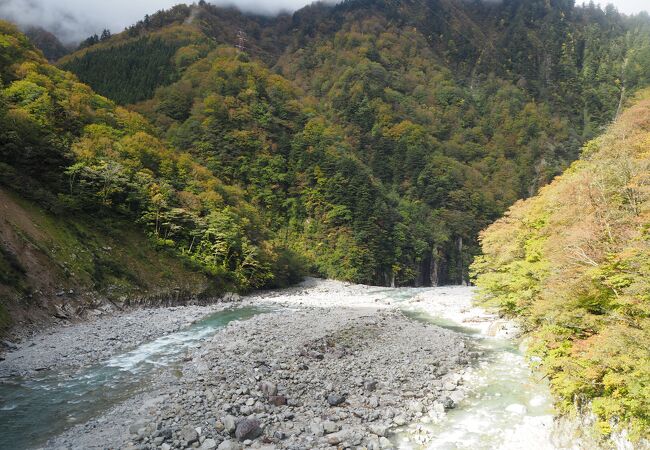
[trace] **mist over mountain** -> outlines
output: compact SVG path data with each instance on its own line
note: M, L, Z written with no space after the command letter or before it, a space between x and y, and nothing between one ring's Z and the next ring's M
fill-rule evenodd
M180 2L176 0L154 0L136 1L122 0L89 2L80 0L51 1L47 0L0 0L0 17L16 23L23 27L38 26L50 31L66 44L75 44L92 34L99 33L104 29L108 29L115 33L121 31L127 26L148 14L152 14L161 9L168 8ZM213 0L209 3L222 6L233 6L244 12L266 15L273 15L283 12L292 12L310 3L310 0L275 0L271 2L259 0Z
M127 0L117 0L109 2L88 2L80 0L60 0L55 2L47 0L0 0L0 17L16 23L23 27L41 27L53 33L65 44L76 44L88 36L108 29L115 34L147 14L151 14L179 3L179 0L150 0L134 2ZM220 6L234 7L244 12L265 15L273 15L283 12L293 12L311 3L311 0L275 0L271 1L251 0L211 0L210 3ZM648 9L645 0L611 0L613 1L597 2L604 6L611 3L621 11L628 14L636 13ZM503 0L480 0L491 4L501 3ZM335 4L340 0L323 0L324 3ZM578 1L578 5L583 3Z
M62 41L66 43L77 43L84 37L96 32L100 26L101 20L96 14L87 15L73 7L69 8L64 7L57 2L51 2L36 0L0 0L0 17L16 23L24 28L35 27L40 27L54 34Z

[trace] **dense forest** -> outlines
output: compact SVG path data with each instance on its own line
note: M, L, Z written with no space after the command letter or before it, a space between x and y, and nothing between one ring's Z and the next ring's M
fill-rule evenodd
M88 38L99 46L103 43L107 44L106 51L101 51L94 47L92 51L83 51L93 45L85 43L83 48L76 53L74 58L67 61L69 57L63 58L62 65L65 69L79 74L84 82L95 88L99 93L106 94L113 100L122 104L132 103L150 98L157 87L171 83L178 78L178 71L186 66L190 61L206 54L210 44L203 36L188 26L178 25L165 30L135 39L130 39L117 44L107 37L102 38L95 36ZM117 92L110 87L116 82L114 74L120 72L120 77L129 81L122 84ZM114 51L115 45L119 46L119 51ZM191 48L187 48L189 43L193 44Z
M123 220L139 224L157 247L170 249L175 255L211 277L220 289L248 290L254 288L282 285L297 278L300 267L264 225L265 216L246 200L241 188L227 184L188 154L172 149L156 136L154 128L141 116L116 105L77 81L73 75L49 65L24 36L9 24L3 22L0 37L4 49L0 54L0 81L0 173L3 184L26 198L37 202L56 215L92 218L97 221ZM11 264L16 258L3 252L3 263L14 271L18 282L22 271L19 264ZM21 291L20 283L13 283Z
M535 197L516 203L505 215L482 234L483 255L474 262L473 269L484 303L502 308L505 313L522 318L532 337L531 353L541 358L540 366L549 378L563 413L579 411L590 405L598 418L597 430L606 435L614 430L628 427L634 438L647 437L650 425L650 237L648 225L650 221L650 91L643 91L633 107L626 111L606 133L585 145L581 158Z
M241 187L245 199L261 212L268 227L303 256L314 274L373 284L422 285L468 282L467 265L478 252L477 233L500 216L517 198L529 197L577 158L580 147L613 119L628 97L650 77L649 19L645 16L624 17L611 8L575 7L572 1L505 1L497 4L484 2L348 0L334 7L317 3L292 14L267 19L201 3L191 6L181 5L146 17L130 28L64 58L60 67L70 70L105 96L133 107L152 121L160 138L171 146L189 154L218 177Z

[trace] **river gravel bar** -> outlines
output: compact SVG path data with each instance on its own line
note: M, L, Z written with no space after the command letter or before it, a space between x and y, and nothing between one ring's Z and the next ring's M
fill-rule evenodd
M426 416L434 417L453 407L464 395L463 374L471 359L465 340L458 333L409 319L374 288L310 279L299 287L245 299L257 305L275 305L275 311L230 324L188 351L180 365L160 372L144 392L87 423L75 426L49 442L45 448L220 449L267 448L305 449L318 448L392 448L391 432Z
M53 370L75 369L108 359L118 354L124 353L140 344L183 329L205 316L227 308L232 305L222 303L206 306L189 306L143 309L139 309L100 315L89 321L54 327L48 330L25 339L20 344L8 344L12 347L8 353L0 355L0 378L11 376L28 376L39 372Z

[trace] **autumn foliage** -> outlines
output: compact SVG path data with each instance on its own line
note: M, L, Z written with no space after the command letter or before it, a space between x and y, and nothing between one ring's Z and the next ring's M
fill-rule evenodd
M0 181L5 185L59 213L99 218L121 217L139 224L157 246L168 249L212 276L222 287L241 290L280 285L298 279L301 267L280 244L275 243L258 210L247 202L241 189L226 183L188 154L174 150L156 135L154 127L144 118L95 93L71 74L51 66L14 27L0 21L0 58L4 61L0 73Z
M516 203L505 216L481 234L483 253L472 266L484 304L498 306L506 313L522 318L533 339L530 353L543 357L541 367L550 379L562 411L567 412L589 406L598 417L598 430L604 434L628 426L634 437L648 436L650 423L650 92L644 91L630 108L622 114L604 135L584 146L582 158L533 198Z

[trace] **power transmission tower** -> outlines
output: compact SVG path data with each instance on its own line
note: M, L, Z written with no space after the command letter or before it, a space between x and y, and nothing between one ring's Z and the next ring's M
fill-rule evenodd
M246 33L242 30L240 29L237 33L237 40L236 49L237 47L239 53L242 53L246 51L246 47L247 37Z

